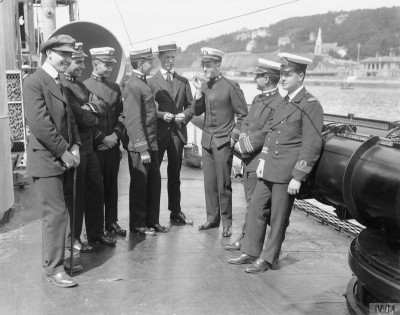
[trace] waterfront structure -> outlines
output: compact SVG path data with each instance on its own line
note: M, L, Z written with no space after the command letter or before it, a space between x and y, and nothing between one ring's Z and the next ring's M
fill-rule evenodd
M372 77L395 78L400 78L400 57L395 55L394 50L391 50L389 56L381 56L371 57L364 59L360 61L361 66L360 67L360 72L361 76L366 77Z

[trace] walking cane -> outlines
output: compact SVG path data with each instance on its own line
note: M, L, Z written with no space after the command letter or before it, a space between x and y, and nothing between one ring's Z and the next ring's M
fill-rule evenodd
M74 240L74 220L75 214L76 194L76 172L77 174L76 168L75 168L71 170L73 173L73 177L72 196L72 206L70 218L71 222L71 246L70 265L70 274L72 277L73 273L73 260L74 252L73 248Z

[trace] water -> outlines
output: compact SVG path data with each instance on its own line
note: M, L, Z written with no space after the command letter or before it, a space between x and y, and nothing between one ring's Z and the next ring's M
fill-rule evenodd
M400 120L400 89L386 88L356 87L352 90L341 89L340 86L311 86L306 86L307 90L319 100L323 108L325 113L342 115L346 115L351 112L357 117L393 121ZM247 103L251 103L255 95L259 93L256 87L255 83L239 83L244 93ZM280 89L281 94L286 95L285 91Z

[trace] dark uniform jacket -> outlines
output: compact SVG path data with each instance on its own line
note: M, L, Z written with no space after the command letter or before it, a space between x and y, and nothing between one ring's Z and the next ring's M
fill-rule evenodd
M90 92L83 83L68 75L61 75L61 80L67 92L68 101L73 112L78 127L80 138L82 143L80 148L80 152L92 152L94 147L93 140L94 136L93 129L99 122L99 119L95 116L101 115L106 105L93 107L97 104L91 103L92 110L90 111L82 109L82 106L89 103L89 98Z
M150 87L146 84L146 80L145 76L133 71L131 77L128 81L124 90L124 111L126 132L129 139L128 140L127 149L134 152L157 151L157 113L153 95Z
M171 91L171 87L159 70L153 77L149 79L148 84L151 89L157 104L157 113L158 119L157 123L158 131L158 140L162 141L163 137L166 137L171 129L175 129L182 142L185 144L187 143L187 135L186 124L193 118L193 113L190 107L193 100L190 84L186 78L174 72L173 87ZM183 112L185 116L185 121L177 123L174 120L169 123L164 121L163 117L168 112L175 115Z
M260 94L255 97L252 103L249 113L243 121L239 138L239 145L243 162L246 166L246 170L251 171L256 171L258 164L258 158L264 144L268 129L265 128L267 122L272 120L275 111L283 100L277 88L265 94Z
M303 88L298 93L289 103L285 105L284 100L275 112L273 119L268 125L269 129L265 141L260 158L265 160L263 179L271 182L280 183L289 183L292 178L300 180L304 180L308 177L320 154L322 146L322 140L321 135L323 123L323 111L319 101Z
M231 138L238 141L242 122L248 111L246 102L242 91L237 83L226 78L220 74L220 75L210 81L207 89L200 99L194 100L193 109L195 115L200 115L205 113L204 126L201 143L204 148L210 149L212 140L218 148L229 142ZM235 123L235 115L238 117Z
M95 145L97 146L101 145L104 138L114 132L120 140L124 130L124 126L120 118L123 108L121 92L119 85L104 78L99 77L92 74L92 76L83 82L87 89L92 93L89 101L94 102L103 101L106 105L105 111L101 115L99 118L99 123L95 130Z
M25 114L31 133L27 152L28 156L27 161L27 172L30 176L37 177L50 177L63 174L66 168L61 165L61 157L65 151L69 149L73 144L80 144L80 138L73 114L66 98L53 78L42 69L40 68L25 80L23 90L25 107Z

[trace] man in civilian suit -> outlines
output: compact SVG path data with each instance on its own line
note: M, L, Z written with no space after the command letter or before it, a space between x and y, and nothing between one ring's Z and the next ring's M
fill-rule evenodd
M96 151L100 164L100 168L102 173L104 189L105 219L105 229L121 236L126 236L126 230L122 229L118 224L118 176L120 161L120 152L119 148L120 140L124 130L122 115L123 106L120 86L116 83L108 80L116 60L114 58L114 48L109 47L91 48L90 52L93 68L93 72L91 77L84 81L84 84L91 93L92 99L89 101L96 101L101 100L106 104L104 113L100 116L99 123L95 130L95 145Z
M42 262L46 280L60 287L69 287L78 285L75 281L65 273L63 265L64 259L65 238L68 221L68 214L65 197L66 185L71 168L76 168L79 164L79 156L80 138L73 114L66 98L65 91L61 84L59 73L64 73L70 64L72 52L74 53L75 40L67 35L58 35L46 41L41 50L42 54L46 55L46 59L41 68L25 80L24 85L25 115L31 131L30 139L27 151L27 172L33 179L39 202L39 206L43 212L42 243Z
M126 131L127 137L124 141L124 145L128 152L128 159L130 175L129 206L129 211L130 215L129 222L130 230L141 235L156 235L156 232L167 233L169 229L159 224L161 178L158 160L157 133L157 115L154 97L150 88L147 84L146 76L149 75L152 68L153 57L151 49L146 49L139 51L131 51L130 58L133 72L124 90L124 111Z
M171 211L170 218L186 224L193 224L193 221L187 219L181 208L181 188L180 174L182 163L183 148L187 141L187 133L186 126L193 116L193 113L190 107L193 99L190 86L188 80L177 73L174 68L177 47L175 43L172 43L158 46L158 54L161 64L161 69L154 76L149 79L148 83L158 105L157 116L157 126L158 130L157 135L159 165L161 166L165 151L167 151L168 163L167 171L168 181L167 185L168 195L168 209Z
M83 219L85 213L86 232L89 242L98 241L106 245L111 246L115 245L115 239L104 234L103 224L104 220L104 192L99 161L95 152L93 143L94 127L98 125L99 121L99 116L104 112L105 104L100 101L89 103L90 93L83 83L77 79L81 76L84 67L84 60L87 56L83 51L83 47L82 43L76 43L75 49L77 53L72 54L72 61L65 74L61 75L62 82L67 91L68 100L76 120L80 137L82 143L80 149L80 164L76 171L76 200L74 218L74 250L84 253L93 252L95 248L90 245L82 242L80 236L82 231Z
M234 264L253 264L244 271L248 273L261 273L271 268L278 260L295 197L299 191L303 181L309 176L321 152L322 144L323 110L318 100L309 93L303 86L307 65L313 63L311 59L291 54L282 53L278 55L281 59L281 76L282 88L289 92L275 112L272 121L267 123L268 133L259 160L259 164L256 171L259 180L252 195L251 204L247 219L243 243L241 249L244 253L236 258L229 258L228 262ZM270 228L264 250L263 247L268 219L270 223Z
M195 77L194 83L196 90L193 106L194 115L200 115L204 113L204 125L201 142L202 148L202 157L204 173L204 183L206 203L207 222L199 226L199 230L205 230L218 227L222 218L223 231L222 236L229 237L232 233L232 197L231 174L233 155L232 149L239 136L242 122L248 112L247 106L243 92L237 83L222 76L220 69L224 52L217 49L205 47L201 49L202 54L201 61L206 81L201 81Z
M245 216L245 221L242 227L242 232L236 241L225 246L225 250L240 250L242 241L244 234L251 198L258 180L256 175L256 171L258 164L258 159L266 137L268 129L264 128L267 122L271 120L276 109L282 101L282 98L277 87L280 77L280 63L275 62L259 58L257 68L255 72L256 75L255 80L258 88L262 93L254 97L249 113L243 121L239 137L239 141L235 143L235 150L242 160L244 165L243 174L243 184L247 205Z

